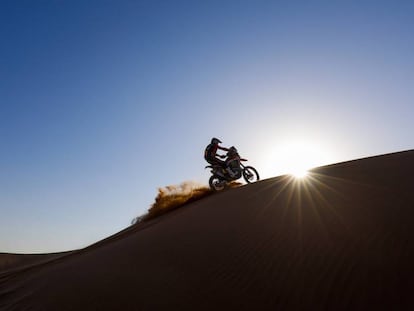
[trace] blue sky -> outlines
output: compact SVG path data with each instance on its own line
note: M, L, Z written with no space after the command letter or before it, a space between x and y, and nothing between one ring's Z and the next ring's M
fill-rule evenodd
M158 187L190 180L206 184L209 176L204 169L203 150L213 135L221 138L225 146L234 145L265 178L287 173L299 165L314 166L413 148L414 46L414 3L410 1L87 1L51 0L47 1L1 1L0 6L0 214L0 252L42 252L61 251L83 247L125 228L133 217L144 213L153 201Z

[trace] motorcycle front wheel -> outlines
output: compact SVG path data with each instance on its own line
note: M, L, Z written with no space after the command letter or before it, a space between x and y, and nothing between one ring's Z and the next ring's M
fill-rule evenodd
M220 177L216 175L212 175L209 180L209 184L211 189L215 191L220 191L224 189L226 185L226 181L225 181Z
M258 173L256 169L250 166L245 166L243 170L243 176L246 182L248 183L252 183L257 181L260 180L259 174Z

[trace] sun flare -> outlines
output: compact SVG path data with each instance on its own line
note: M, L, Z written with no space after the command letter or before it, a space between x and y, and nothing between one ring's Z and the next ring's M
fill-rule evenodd
M276 174L286 174L294 176L295 178L302 179L306 177L311 169L318 166L330 163L333 159L327 148L312 140L290 140L288 141L280 142L275 149L273 149L270 156L272 165L271 170L277 169Z
M308 174L309 173L307 169L296 169L291 171L291 176L292 174L295 178L299 179L302 179L306 177Z

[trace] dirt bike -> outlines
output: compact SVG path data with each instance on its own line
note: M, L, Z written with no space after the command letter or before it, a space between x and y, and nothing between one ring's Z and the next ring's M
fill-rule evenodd
M246 159L242 159L236 152L236 156L232 158L236 161L233 164L232 171L235 173L232 177L223 166L219 164L215 164L206 166L205 168L211 168L212 175L209 180L209 184L211 189L218 191L222 190L226 188L230 182L235 181L243 176L244 180L248 183L252 183L259 180L259 175L257 171L254 167L250 166L244 166L241 162L247 161ZM230 155L227 153L227 157Z

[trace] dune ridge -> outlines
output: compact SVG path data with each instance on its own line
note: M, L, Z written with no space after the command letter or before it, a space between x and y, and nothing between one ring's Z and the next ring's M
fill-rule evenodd
M241 310L298 310L325 309L329 310L410 309L414 307L411 294L414 276L414 249L412 245L414 209L414 150L401 152L340 163L312 170L308 178L302 182L287 176L281 176L205 197L168 213L130 227L115 235L79 251L51 262L26 269L0 271L0 310L205 310L218 309Z

